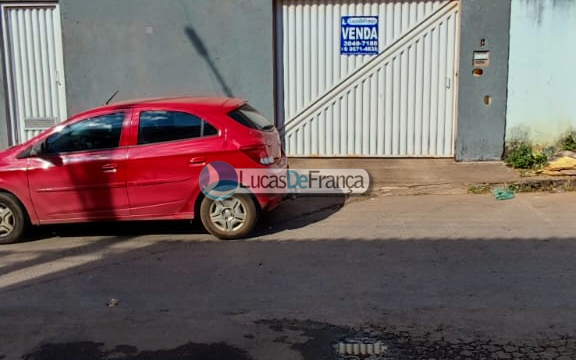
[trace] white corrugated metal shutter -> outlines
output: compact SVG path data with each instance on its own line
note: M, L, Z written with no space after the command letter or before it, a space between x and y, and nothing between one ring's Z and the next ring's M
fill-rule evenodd
M282 0L278 7L277 24L279 60L278 75L282 87L278 99L281 107L280 124L285 134L287 153L292 156L370 156L393 157L452 157L454 145L459 16L459 5L458 1L401 0L387 1L325 0ZM379 16L379 55L340 55L340 16Z
M66 107L61 33L59 11L58 4L4 4L2 8L4 43L4 49L8 87L8 97L12 142L16 143L25 141L36 135L43 130L66 118Z

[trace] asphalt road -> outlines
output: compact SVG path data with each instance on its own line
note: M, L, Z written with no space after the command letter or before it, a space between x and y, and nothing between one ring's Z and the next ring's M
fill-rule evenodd
M233 360L338 359L338 342L343 349L360 339L384 347L377 359L576 359L576 248L575 193L567 194L522 194L512 201L497 201L489 195L412 196L357 198L302 198L287 202L268 218L256 237L246 241L218 242L186 223L151 223L57 227L43 230L30 242L0 247L0 359L60 360L149 359Z

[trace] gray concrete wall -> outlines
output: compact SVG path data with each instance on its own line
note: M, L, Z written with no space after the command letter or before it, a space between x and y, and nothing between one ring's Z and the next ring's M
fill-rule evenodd
M226 95L248 99L267 116L272 118L274 114L273 0L220 0L216 1L196 0L60 0L61 10L68 105L70 114L103 104L115 91L120 90L116 100L156 96L185 95Z
M507 90L509 46L510 10L510 0L462 0L461 51L459 77L459 103L458 132L456 144L456 160L493 160L500 159L504 149L506 122ZM480 77L472 76L473 68L472 64L473 52L480 50L490 50L490 66L484 69L484 74ZM484 105L484 96L491 96L491 105ZM486 39L485 47L481 48L481 39Z

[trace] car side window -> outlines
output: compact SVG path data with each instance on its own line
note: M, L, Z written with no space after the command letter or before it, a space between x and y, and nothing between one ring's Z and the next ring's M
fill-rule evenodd
M140 113L139 126L138 144L147 144L188 139L210 136L218 134L218 130L207 122L194 115L182 112L172 111L144 111Z
M122 130L122 127L125 116L125 112L117 112L119 113L108 114L91 118L74 123L65 127L59 132L52 135L47 138L45 143L44 152L50 154L111 149L119 147Z

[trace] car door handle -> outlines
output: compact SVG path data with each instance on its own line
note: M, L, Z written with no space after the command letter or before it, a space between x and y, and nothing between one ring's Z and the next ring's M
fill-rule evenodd
M102 166L102 171L106 173L112 173L117 171L117 164L106 164Z
M198 157L194 157L190 159L189 164L204 164L206 161L206 157L202 156Z

